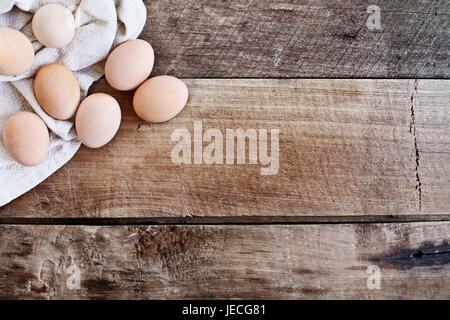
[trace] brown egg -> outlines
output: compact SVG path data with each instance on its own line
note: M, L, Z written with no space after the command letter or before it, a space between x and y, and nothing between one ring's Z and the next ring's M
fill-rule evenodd
M0 27L0 74L8 76L18 76L28 71L32 65L34 57L34 50L32 44L24 34L14 29L4 27Z
M35 14L32 21L32 29L35 36L40 43L51 48L63 48L71 42L75 34L75 22L72 13L65 7L56 3L50 3L39 8Z
M145 82L139 87L134 96L133 103L134 109L138 116L142 119L149 122L158 123L167 121L173 118L183 109L187 102L188 98L188 90L185 84L180 80L171 76L158 76L150 79Z
M19 112L10 117L6 122L3 133L3 139L5 147L9 154L19 163L25 166L35 166L42 162L45 158L48 151L49 143L49 133L45 124L41 118L35 114L30 112Z
M110 86L118 90L125 91L132 90L136 88L148 78L153 68L154 60L154 53L153 49L149 43L143 40L138 39L125 42L112 51L112 52L107 59L105 66L105 76L107 81Z
M103 146L113 139L119 128L121 120L121 110L117 101L112 97L103 93L96 93L88 97L81 103L76 116L76 129L79 138L85 146L92 148L98 148Z
M43 109L52 117L59 120L66 120L72 118L75 114L80 102L80 88L77 80L73 73L65 66L58 64L50 64L41 68L37 74L34 83L34 90L36 98Z

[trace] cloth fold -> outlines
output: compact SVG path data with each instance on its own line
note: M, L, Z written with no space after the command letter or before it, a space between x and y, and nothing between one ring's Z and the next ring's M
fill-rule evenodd
M32 41L35 51L35 57L32 68L26 73L16 77L11 77L0 75L0 135L2 136L4 126L8 118L13 114L22 110L32 111L39 115L47 125L50 131L50 145L48 154L44 162L33 168L21 166L12 159L6 152L2 138L0 144L0 206L4 205L33 188L52 174L72 158L81 145L76 136L73 119L68 121L56 120L47 115L39 105L34 95L33 84L35 74L42 66L52 63L59 63L64 65L74 72L80 84L82 99L87 95L90 85L104 75L104 61L112 48L127 40L136 39L142 31L146 21L146 9L142 0L10 0L1 0L0 5L0 26L10 27L21 31ZM64 48L58 49L43 47L35 38L32 32L31 23L33 15L39 8L48 3L59 3L66 7L73 13L77 29L74 38L70 44Z

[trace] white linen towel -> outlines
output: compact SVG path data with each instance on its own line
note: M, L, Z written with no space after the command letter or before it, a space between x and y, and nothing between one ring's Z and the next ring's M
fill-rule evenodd
M15 77L0 76L0 206L4 205L28 191L44 180L70 160L80 147L80 143L75 134L73 119L69 121L62 121L56 120L47 115L39 105L33 93L33 80L36 73L42 66L51 63L61 63L73 71L78 79L82 93L82 99L86 96L88 90L92 83L99 79L104 74L104 60L110 52L111 48L127 40L136 39L142 31L146 21L146 8L141 0L0 0L0 26L10 27L21 31L32 41L36 54L31 70L25 74ZM6 151L1 137L5 123L11 115L22 110L33 111L39 115L47 125L50 131L50 146L46 159L36 167L24 167L15 162ZM73 40L68 46L62 49L47 48L38 43L32 32L31 23L33 15L39 8L48 3L59 3L68 8L73 13L77 29Z

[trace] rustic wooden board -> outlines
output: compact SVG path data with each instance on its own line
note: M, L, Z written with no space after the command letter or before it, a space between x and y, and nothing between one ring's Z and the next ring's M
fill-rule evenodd
M450 132L450 102L448 98L448 85L444 82L436 82L430 83L432 87L422 86L422 82L419 81L416 86L416 92L413 97L413 101L415 109L415 124L418 147L418 152L417 157L419 165L418 173L421 181L422 199L422 203L424 211L430 211L441 212L448 211L450 200L450 140L442 134L442 130ZM429 96L428 99L426 93L435 92L438 96L443 97L447 94L447 98L442 99Z
M87 299L91 298L182 299L236 298L265 299L415 299L450 299L450 222L421 222L417 223L268 225L275 222L348 222L450 220L450 86L447 80L413 80L417 78L448 78L450 74L450 1L391 0L241 1L147 0L148 20L141 37L151 42L157 55L153 75L170 74L185 78L415 78L410 80L312 80L186 79L191 95L188 106L176 119L164 124L150 126L137 118L131 108L131 94L114 92L102 79L91 91L110 93L121 102L124 122L114 142L99 150L81 149L72 161L42 184L0 210L0 299ZM260 165L174 165L169 156L175 144L169 139L174 130L182 128L193 130L193 120L202 120L204 129L280 129L280 170L275 176L260 176ZM372 32L366 26L368 5L380 6L382 31ZM381 290L367 289L368 266L381 267ZM182 225L148 226L126 225L144 222L169 223L264 223L260 225ZM73 264L81 269L81 289L70 289L67 284ZM17 223L47 223L51 225L21 225ZM98 224L126 224L119 226L94 226Z
M318 299L450 299L450 222L432 223L338 225L238 226L111 226L98 227L74 226L0 226L0 298L53 299L81 298L194 299L228 298L281 299L313 298ZM368 268L372 265L379 266L381 273L380 289L367 289ZM80 289L76 289L76 282L72 282L71 290L67 285L67 281L78 267L80 271Z
M215 0L152 0L147 2L148 20L141 37L151 42L156 52L156 62L154 74L170 74L186 78L221 77L307 77L420 78L448 78L450 74L449 54L450 50L450 0L421 1L417 0L346 0L342 1L324 0L289 1L283 0L233 0L229 1ZM381 10L381 31L370 31L366 26L368 6L376 4Z
M183 217L307 217L348 216L364 217L375 216L406 216L448 215L450 211L449 191L450 183L449 157L450 143L450 81L440 80L239 80L191 79L186 81L191 95L188 105L180 115L167 123L155 125L145 123L137 118L131 106L131 94L114 92L102 81L92 90L112 93L122 105L123 123L115 140L103 149L91 150L83 147L70 162L46 181L27 194L0 209L0 218L58 218ZM247 165L177 165L172 163L171 152L177 143L171 141L172 131L185 127L193 134L193 120L203 120L203 130L217 128L224 134L226 128L280 129L279 173L275 175L264 176L260 174L261 165Z

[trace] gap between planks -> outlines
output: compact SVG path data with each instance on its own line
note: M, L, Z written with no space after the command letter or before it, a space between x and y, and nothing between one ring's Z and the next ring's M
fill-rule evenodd
M112 218L0 218L0 225L47 225L100 226L109 226L156 225L240 225L244 226L249 225L292 225L315 224L374 224L397 223L432 222L446 222L450 221L450 215L431 215L423 216L417 215L415 216L342 216L288 217L269 217L271 216L260 217L172 217L122 218L124 217Z

